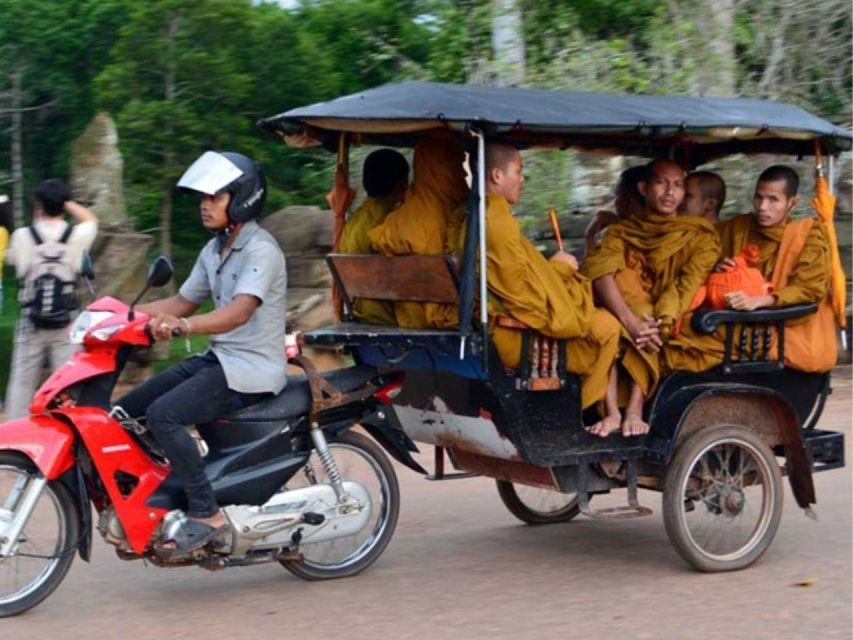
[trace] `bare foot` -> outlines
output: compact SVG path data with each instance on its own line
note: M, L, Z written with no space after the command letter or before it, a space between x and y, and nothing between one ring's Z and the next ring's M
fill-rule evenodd
M642 414L632 413L626 413L625 417L621 425L622 435L626 437L646 434L649 430L649 426L642 418Z
M608 414L601 420L592 425L589 429L589 433L603 438L606 437L620 429L620 425L621 417L617 412L616 414Z

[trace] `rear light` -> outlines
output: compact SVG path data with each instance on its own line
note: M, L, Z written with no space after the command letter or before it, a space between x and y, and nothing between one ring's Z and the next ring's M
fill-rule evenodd
M394 399L398 396L402 389L404 377L400 376L384 386L377 391L373 396L381 403L387 405L391 405Z

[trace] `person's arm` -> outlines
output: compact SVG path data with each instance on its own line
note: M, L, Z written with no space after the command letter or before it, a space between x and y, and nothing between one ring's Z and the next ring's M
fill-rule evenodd
M779 307L797 304L819 303L828 293L830 285L831 263L829 242L824 225L816 221L808 235L804 247L791 271L786 285L772 293L773 301L770 306Z
M276 286L285 287L286 274L283 254L278 246L271 242L253 247L251 251L251 261L242 269L234 288L234 297L231 302L207 313L187 317L170 314L162 314L152 319L149 325L158 339L169 339L176 328L181 335L193 334L217 334L229 332L247 323L269 294L272 287ZM179 296L183 295L187 301L204 299L202 294L210 295L206 278L202 276L203 267L198 260L194 271L182 287Z
M92 211L86 207L72 200L68 200L63 204L64 211L70 215L77 223L88 222L93 222L97 224L99 221Z
M653 351L658 351L662 345L659 335L658 322L654 319L647 316L640 318L633 313L619 290L613 274L606 274L593 281L593 286L595 293L606 309L612 313L628 331L637 346Z
M162 313L152 317L148 324L157 339L169 339L173 337L173 332L176 328L179 335L201 334L205 335L227 333L247 323L252 315L261 303L260 299L252 295L241 294L236 296L232 302L210 312L191 316ZM179 295L159 302L167 302L175 298L181 298Z
M681 268L680 272L675 275L661 292L655 304L655 316L663 321L664 325L670 326L689 310L692 301L696 293L712 271L720 258L721 248L718 235L714 232L700 233L691 240L686 249L688 258Z
M740 291L731 292L725 296L727 304L731 309L748 311L771 307L779 307L797 304L819 303L827 294L829 287L830 261L829 254L829 243L823 226L816 223L809 233L804 247L792 270L786 286L766 295L750 296Z

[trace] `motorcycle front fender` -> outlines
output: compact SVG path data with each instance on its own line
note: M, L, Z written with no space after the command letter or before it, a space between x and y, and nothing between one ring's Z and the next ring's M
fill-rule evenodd
M28 457L48 480L55 480L75 465L73 447L75 436L73 429L63 422L47 416L32 416L13 420L0 424L0 451L16 451Z
M394 412L383 407L358 422L395 460L419 473L426 475L427 471L415 461L411 454L419 451L416 445L401 428Z

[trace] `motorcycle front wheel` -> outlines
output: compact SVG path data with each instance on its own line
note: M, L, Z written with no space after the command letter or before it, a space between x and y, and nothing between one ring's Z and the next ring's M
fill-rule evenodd
M374 562L386 548L395 530L399 513L400 496L397 478L391 463L380 447L370 439L358 433L346 432L329 441L328 445L343 480L358 482L368 491L371 501L371 515L366 525L355 535L313 543L305 543L300 546L301 560L282 560L281 564L290 572L306 580L326 580L354 575L362 571ZM324 468L315 451L302 471L287 484L287 490L328 481Z
M53 481L47 484L19 538L19 544L14 554L8 557L0 557L0 618L20 614L36 606L53 592L66 575L74 559L79 532L79 523L75 502L70 492L61 482ZM39 476L37 468L26 458L17 454L0 451L0 523L11 521L21 506L22 498L33 479Z

